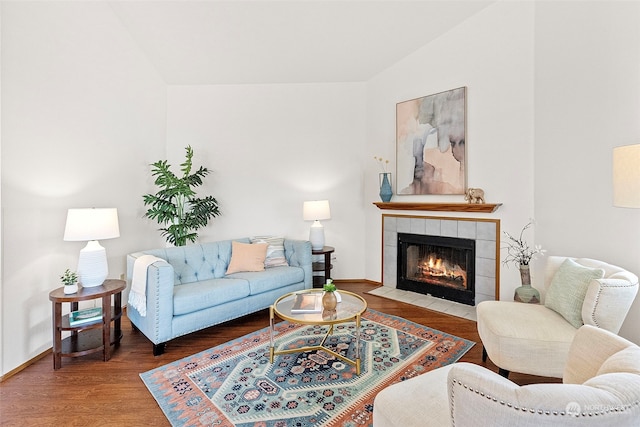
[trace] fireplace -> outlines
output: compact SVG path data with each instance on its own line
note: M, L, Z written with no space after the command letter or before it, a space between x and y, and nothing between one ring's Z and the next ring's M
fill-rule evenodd
M476 241L471 239L403 233L397 233L397 288L443 298L469 305L475 305L475 277Z
M382 214L382 283L386 288L391 290L399 288L398 283L398 234L405 233L424 236L446 237L475 240L475 254L474 267L475 275L470 275L467 271L467 277L473 277L473 286L475 290L475 305L482 301L498 299L499 292L500 250L500 219L478 218L442 217L411 215ZM402 294L416 293L402 290ZM460 303L451 303L455 306Z

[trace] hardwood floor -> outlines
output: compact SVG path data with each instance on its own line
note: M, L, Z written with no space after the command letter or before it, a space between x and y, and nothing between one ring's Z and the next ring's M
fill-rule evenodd
M166 353L157 357L152 356L152 345L142 334L133 330L127 318L123 317L123 339L109 362L102 362L100 353L78 358L63 358L61 370L53 371L52 355L43 358L24 370L0 383L0 426L51 426L62 424L69 426L138 426L142 425L171 426L139 377L141 373L215 346L268 326L268 309L263 311L173 340L167 344ZM364 293L376 287L366 283L339 283L339 287L363 295L371 309L405 318L441 331L471 340L477 343L461 360L482 365L481 356L482 350L475 322ZM509 379L521 385L538 382L558 382L557 379L544 378L512 373ZM488 362L484 366L494 371L498 371L492 363Z

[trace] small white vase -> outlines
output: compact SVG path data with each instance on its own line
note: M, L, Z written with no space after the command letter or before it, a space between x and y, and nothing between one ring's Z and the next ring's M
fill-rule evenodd
M76 284L70 285L65 285L64 288L64 294L73 294L77 292L78 291L78 287L77 282Z

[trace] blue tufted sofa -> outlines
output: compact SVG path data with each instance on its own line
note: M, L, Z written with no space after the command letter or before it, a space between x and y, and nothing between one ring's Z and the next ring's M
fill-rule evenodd
M232 240L214 242L142 251L127 255L127 282L130 287L135 260L142 255L148 254L163 259L152 264L147 268L146 298L146 316L142 316L130 303L127 308L127 314L135 329L141 331L153 344L154 356L164 352L166 342L177 337L267 308L282 294L312 287L312 262L310 241L284 239L285 257L289 265L269 268L259 272L239 272L226 275L232 252ZM243 243L249 243L249 238L233 240Z

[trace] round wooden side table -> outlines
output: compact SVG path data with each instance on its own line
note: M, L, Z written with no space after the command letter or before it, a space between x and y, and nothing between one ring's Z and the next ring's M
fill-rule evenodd
M111 345L118 345L122 336L121 326L122 308L121 292L126 288L125 280L107 279L102 285L94 287L84 288L80 286L77 292L73 294L65 294L63 286L50 292L49 298L52 302L53 342L53 369L61 369L61 357L76 357L102 351L104 361L108 361L111 356ZM71 312L78 310L79 301L101 299L102 315L100 319L72 326L70 325L69 314L62 316L62 303L70 303ZM62 331L70 331L71 335L62 340ZM110 322L114 323L113 331ZM111 301L113 295L113 306Z

